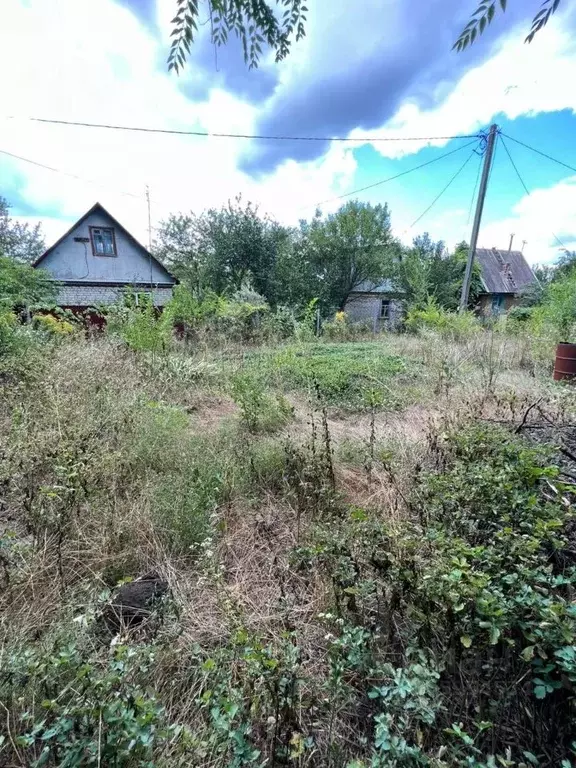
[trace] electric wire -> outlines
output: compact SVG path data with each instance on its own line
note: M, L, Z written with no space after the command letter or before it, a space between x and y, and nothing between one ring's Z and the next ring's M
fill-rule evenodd
M417 137L346 137L336 136L330 137L316 136L265 135L203 131L197 131L130 126L50 119L46 118L29 117L29 121L51 124L112 130L175 135L186 135L202 137L227 138L257 140L296 141L347 142L357 142L362 143L402 141L430 141L477 138L477 134L464 135Z
M500 136L500 140L503 146L515 172L523 188L529 197L531 193L523 179L516 164L513 159L511 154L503 138L504 134ZM563 250L568 250L565 245L554 232L551 232L552 235L558 243Z
M408 228L411 229L428 213L441 198L460 174L468 164L474 155L474 151L472 151L463 164L451 178L447 184L424 211Z
M373 183L360 188L357 188L341 195L316 203L316 207L354 195L379 186L397 179L428 166L432 164L448 157L474 144L477 138L476 136L475 140L439 156L400 173L382 180Z
M103 189L109 189L100 182L65 171L62 170L19 155L5 150L0 149L0 154L4 155L49 171L61 174L70 178L87 183L93 184ZM115 189L115 193L124 196L130 197L141 200L142 196L132 193Z
M501 135L522 146L568 169L576 173L576 168L562 161L555 158L548 154L512 137L510 135L502 133Z
M482 167L482 155L479 156L478 169L476 179L470 203L468 215L467 220L467 226L471 225L470 224L474 202L478 188Z

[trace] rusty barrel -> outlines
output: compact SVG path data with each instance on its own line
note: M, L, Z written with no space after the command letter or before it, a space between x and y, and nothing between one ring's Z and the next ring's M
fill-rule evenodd
M576 380L576 344L570 343L558 343L556 351L556 356L554 372L554 380Z

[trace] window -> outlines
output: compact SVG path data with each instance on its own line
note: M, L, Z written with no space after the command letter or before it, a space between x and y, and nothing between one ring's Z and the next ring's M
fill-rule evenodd
M381 319L389 319L390 301L386 299L382 299L381 301L380 316Z
M492 296L492 305L491 310L493 315L497 315L501 313L503 308L503 296L500 294L496 294Z
M114 232L113 228L95 227L90 227L90 231L92 246L92 251L94 256L116 256L116 246Z

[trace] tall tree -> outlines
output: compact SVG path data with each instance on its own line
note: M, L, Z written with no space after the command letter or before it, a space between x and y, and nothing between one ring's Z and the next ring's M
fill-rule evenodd
M465 270L468 248L466 243L459 243L452 253L447 250L443 241L433 241L427 232L414 239L412 247L405 249L398 268L399 282L404 292L407 302L412 305L423 306L429 298L434 298L440 306L451 311L457 309ZM471 286L471 302L473 302L482 289L479 266L475 263Z
M40 222L33 226L15 221L10 215L10 205L6 199L0 196L0 255L8 257L24 262L32 262L45 251L45 243Z
M198 217L192 213L188 214L171 214L166 220L160 222L157 232L157 238L154 243L153 248L154 255L180 280L196 293L201 292L205 279L205 265L200 256L200 241Z
M57 293L57 285L51 280L49 275L44 270L32 268L29 264L19 262L9 256L0 256L0 307L5 307L11 309L16 306L34 306L53 303Z
M289 245L289 231L268 216L260 215L258 208L249 202L245 204L239 197L219 209L210 209L199 215L173 215L160 224L154 253L182 280L195 290L209 288L219 294L232 294L248 283L272 304L277 303L279 286L276 276L276 266L281 254Z
M310 223L301 222L301 257L310 264L318 296L325 310L343 308L351 292L365 282L379 282L393 275L398 246L391 233L390 216L387 204L373 205L355 200L345 204L335 213L324 218L318 213Z

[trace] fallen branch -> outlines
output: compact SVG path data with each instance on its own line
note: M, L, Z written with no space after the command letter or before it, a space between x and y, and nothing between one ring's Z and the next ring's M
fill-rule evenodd
M536 401L528 407L524 414L522 421L519 426L515 430L515 434L519 434L523 427L525 426L528 416L532 410L536 407L542 402L543 398L541 397Z
M576 462L576 455L571 452L565 448L561 446L560 445L559 450L563 455L564 455L569 458L573 461Z

